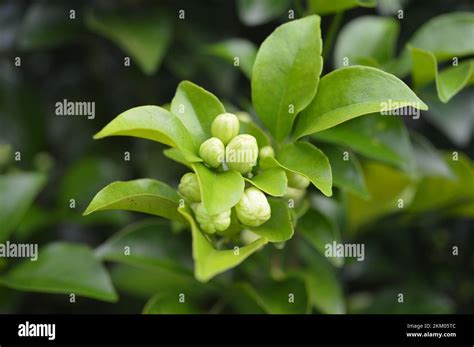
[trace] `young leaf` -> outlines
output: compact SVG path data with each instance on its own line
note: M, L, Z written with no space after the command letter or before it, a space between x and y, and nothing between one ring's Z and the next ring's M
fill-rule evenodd
M256 187L263 191L269 195L276 196L282 196L286 194L287 188L287 179L285 171L282 168L276 167L261 172L252 179L245 179L250 183Z
M101 15L90 13L86 17L86 24L89 29L109 39L115 43L135 60L145 74L151 75L157 70L165 54L171 40L172 29L170 20L166 16L161 13L157 13L140 17L113 15Z
M164 183L153 179L138 179L124 182L120 181L111 183L96 194L84 213L85 215L102 210L127 210L145 213L164 217L169 219L181 221L183 220L177 210L180 198L176 191L171 187Z
M474 59L462 62L459 65L450 67L445 69L440 73L438 71L437 59L433 53L418 48L410 47L412 62L412 75L414 84L416 88L421 88L435 79L436 87L440 100L444 103L446 103L455 95L467 85L474 74Z
M393 75L371 67L353 66L336 70L324 76L321 80L317 95L306 109L302 112L296 125L294 137L297 138L330 128L353 118L366 114L384 111L387 112L401 107L410 106L417 109L427 110L428 106L422 102L406 84Z
M171 112L180 119L191 135L197 148L206 140L211 136L211 125L216 116L225 112L224 107L217 97L194 83L188 81L184 81L179 84L171 104Z
M268 200L271 208L271 218L267 222L257 227L248 227L248 229L272 242L282 242L290 239L293 235L294 231L289 209L286 201L282 199L269 198Z
M320 20L319 16L310 16L302 19L295 20L280 26L262 43L257 55L252 74L251 86L253 103L257 114L275 138L281 142L289 133L296 115L310 103L316 93L322 68Z
M0 278L0 283L8 287L18 290L40 292L69 294L71 293L100 300L113 302L118 299L107 272L103 265L95 258L93 253L88 247L84 245L61 242L51 244L40 250L37 261L25 260L11 270L4 276Z
M319 147L328 158L331 166L331 170L333 174L333 179L334 185L344 190L347 190L364 198L368 198L368 193L361 167L356 155L338 146L326 145L319 145Z
M197 175L200 185L203 205L207 212L212 215L220 213L230 209L237 204L242 196L245 186L244 180L240 173L234 170L223 172L216 172L209 169L204 164L195 163L192 166Z
M332 196L332 170L328 159L323 152L310 143L302 142L296 142L294 143L285 145L278 155L277 159L281 166L290 171L298 173L307 177L325 196Z
M388 115L372 114L351 120L330 129L328 129L313 135L315 139L340 145L349 147L356 152L368 157L395 165L410 173L415 171L415 161L413 152L408 133L403 122L398 116L392 115Z
M13 173L0 175L0 234L0 243L8 238L11 232L21 221L34 199L46 182L46 177L41 173L28 173Z
M193 218L188 209L180 207L179 212L187 219L191 226L193 241L193 257L195 261L195 275L196 279L202 282L206 282L216 275L232 268L243 262L246 258L259 249L269 241L263 237L243 247L237 249L227 250L216 250L199 228Z
M197 148L185 127L178 117L162 108L157 106L140 106L128 110L122 113L106 125L101 131L94 135L94 139L99 139L110 136L132 136L156 141L180 149L183 154L188 161L202 161L197 155Z
M339 34L334 51L334 66L340 68L344 66L345 58L347 58L349 65L366 65L367 59L373 60L376 66L380 66L394 58L396 44L399 32L399 23L396 19L388 17L370 16L362 16L355 19L346 24Z
M341 243L341 238L339 229L331 220L316 210L310 209L305 215L298 220L297 230L321 255L325 255L326 244L332 245L332 242ZM331 257L327 259L335 266L342 266L344 263L344 258L335 257Z
M339 12L359 6L364 7L375 7L378 0L309 0L309 9L310 13L314 13L322 15L326 15Z
M250 26L254 26L268 22L275 18L279 17L289 6L290 0L237 0L237 12L240 19L243 23Z
M236 58L238 58L238 67L250 80L254 63L256 57L257 49L253 43L244 39L236 38L224 41L207 46L205 50L208 53L219 57L225 60L235 66L236 62Z

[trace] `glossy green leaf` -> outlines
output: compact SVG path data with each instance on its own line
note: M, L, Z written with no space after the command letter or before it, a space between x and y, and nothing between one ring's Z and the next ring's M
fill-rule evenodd
M167 16L159 12L155 12L142 16L138 16L110 14L104 15L89 13L86 17L86 25L90 30L111 40L132 57L132 62L135 60L144 73L151 75L157 70L162 60L171 41L172 28L171 22Z
M188 81L184 81L179 84L171 104L171 112L179 118L192 136L196 147L199 148L200 144L211 137L211 125L216 116L225 112L224 107L217 97L194 83Z
M199 309L187 301L183 302L179 302L179 296L175 295L159 293L153 296L146 304L143 310L143 314L196 314L200 313Z
M304 282L300 279L295 277L291 277L286 279L278 281L268 281L254 286L249 283L238 283L237 286L248 296L265 312L271 314L301 314L308 313L309 305Z
M99 139L110 136L130 136L148 139L162 143L180 149L188 161L201 161L197 154L197 148L185 127L178 117L162 108L157 106L141 106L127 110L119 115L105 126L101 131L94 135L94 139Z
M298 220L297 228L297 232L301 234L321 255L325 255L325 248L327 244L333 245L332 242L341 243L341 236L338 227L328 218L318 211L311 209ZM341 266L344 262L344 258L332 257L327 259L336 266Z
M95 257L92 251L84 245L61 242L52 244L44 248L39 250L37 261L32 261L28 259L16 266L0 279L0 283L6 286L17 290L39 292L70 294L72 293L78 295L106 301L116 301L118 298L105 268Z
M183 165L188 167L188 168L192 169L192 166L190 162L188 162L184 156L178 149L174 148L168 148L164 150L163 149L163 154L168 158Z
M180 208L179 211L188 221L191 226L193 241L193 256L195 263L195 275L196 279L202 282L206 282L216 275L237 266L253 253L259 249L269 241L262 237L243 247L238 248L238 252L234 249L224 250L216 250L200 229L187 208Z
M39 192L46 182L46 177L41 173L16 172L3 175L0 175L0 242L8 239L10 234L18 225Z
M403 122L400 118L403 116L389 115L373 114L354 119L327 130L315 134L314 138L323 141L338 144L342 146L350 148L356 152L368 157L392 164L403 169L408 172L413 172L415 168L413 149L410 142L409 135Z
M244 180L240 173L234 170L230 170L225 172L218 172L211 170L202 164L196 163L192 165L192 166L197 175L200 185L203 205L207 212L212 215L220 213L230 209L237 204L242 196L245 186Z
M191 272L183 265L190 262L191 256L187 257L188 252L187 247L176 234L172 234L168 223L160 220L145 220L130 225L114 235L99 246L95 251L95 256L103 260L110 261L144 267L148 268L167 269L189 275Z
M303 258L306 260L307 266L305 270L301 272L301 278L305 281L307 289L310 304L316 308L319 312L330 314L340 314L346 311L343 293L341 286L333 267L331 265L325 258L307 247L303 247L301 250Z
M278 140L282 140L290 133L293 122L297 114L305 108L311 101L316 93L322 68L322 59L321 55L322 45L320 27L320 18L316 16L311 16L295 20L280 26L263 42L257 54L252 75L252 98L256 113L272 134Z
M399 32L399 23L396 19L388 17L370 16L361 16L351 21L344 26L339 35L334 50L334 66L340 68L344 66L345 58L348 58L349 65L367 65L367 59L373 60L373 65L378 66L389 61L394 58L396 45Z
M263 191L269 195L276 196L282 196L286 194L287 188L287 179L286 174L284 169L278 168L272 168L270 169L261 171L260 173L251 179L245 179L249 182L256 187Z
M446 152L445 159L450 168L453 173L454 177L426 177L420 181L417 186L415 196L410 207L410 211L417 212L422 212L428 210L437 209L474 200L474 165L473 161L462 153L458 153L457 161L452 159L456 159L456 154Z
M253 26L265 23L270 21L282 15L289 6L291 0L237 0L236 4L237 6L237 12L240 19L245 25Z
M348 193L347 202L347 214L348 230L353 231L382 217L392 213L405 211L412 201L415 189L415 185L411 178L402 172L388 166L379 163L371 162L364 166L364 173L370 197L368 201Z
M182 221L183 220L177 210L180 198L176 190L164 183L153 179L137 179L137 180L113 182L98 192L89 205L83 215L85 215L102 210L127 210L145 213L159 216L174 220Z
M316 13L322 15L326 15L343 11L359 6L364 7L375 7L378 0L309 0L309 9L310 13Z
M411 106L417 109L424 110L429 109L403 81L390 74L371 67L353 66L336 70L324 76L321 80L316 96L307 108L302 112L296 125L295 138L297 138L330 128L356 117L366 114L384 111L386 112L406 106Z
M408 42L409 46L419 48L433 53L438 60L440 62L452 59L454 57L463 57L474 53L474 41L471 39L474 34L474 13L466 12L454 12L435 17L423 25L413 36Z
M301 174L307 177L325 196L332 196L332 170L328 159L323 152L310 143L302 142L296 142L294 143L285 145L278 154L277 159L281 165L281 166L290 171Z
M214 55L223 59L236 67L236 58L238 58L238 67L250 80L254 63L256 57L257 49L253 43L244 39L236 38L234 39L230 39L207 46L205 50L208 53Z
M439 97L442 102L446 103L455 95L467 85L474 74L474 59L462 62L456 66L449 67L440 72L438 70L437 59L433 53L417 48L412 47L410 50L411 52L412 64L412 75L414 84L416 88L421 88L435 79L437 92Z
M364 198L368 198L368 194L362 170L357 156L353 153L345 149L338 146L330 145L324 144L326 145L318 145L319 147L328 158L330 163L333 176L333 182L335 186L343 190L347 190Z
M282 199L268 198L271 209L271 218L266 222L258 227L248 227L248 229L272 242L282 242L290 239L293 235L294 231L289 208L287 201Z

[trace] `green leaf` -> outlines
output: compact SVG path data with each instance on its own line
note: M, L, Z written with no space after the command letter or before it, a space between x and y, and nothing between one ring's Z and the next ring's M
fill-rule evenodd
M195 163L192 166L197 175L200 185L203 205L207 212L212 215L220 213L230 209L238 203L243 194L245 183L241 174L234 170L230 170L225 172L216 172L209 169L203 164Z
M238 38L230 39L207 46L204 50L208 53L221 58L235 66L235 59L238 58L238 67L250 80L254 63L256 57L257 49L253 43L247 40Z
M396 19L388 17L370 16L362 16L355 19L346 24L339 34L335 47L334 54L334 66L338 68L343 67L345 58L348 58L349 65L366 65L368 59L373 60L375 66L379 66L393 59L395 54L396 44L399 32L399 23Z
M325 248L327 244L331 244L335 241L337 243L341 243L341 236L338 227L328 218L316 210L310 209L305 215L298 220L297 230L321 255L325 255ZM327 259L335 266L342 266L344 263L344 258L332 257Z
M414 84L416 88L421 88L435 79L439 99L444 103L446 103L455 95L467 85L474 74L474 59L462 62L459 65L450 67L445 69L439 74L437 60L433 53L418 48L410 47L412 62L412 75Z
M259 306L265 312L271 314L303 314L308 313L308 299L304 283L301 279L295 277L291 277L286 279L278 281L269 280L255 286L255 287L248 283L238 283L237 286L239 288ZM294 301L290 301L291 297Z
M200 144L211 137L211 125L216 116L225 112L225 108L216 96L199 86L188 81L184 81L179 84L171 104L171 112L179 118L193 138L196 148L199 148Z
M402 211L409 206L413 198L415 187L413 180L402 172L388 166L379 163L371 162L364 165L364 173L368 189L370 196L370 200L365 200L351 194L347 195L347 221L349 230L353 231L382 217L397 211ZM399 207L402 200L403 208Z
M240 19L245 25L253 26L265 23L270 21L275 18L281 16L285 10L289 7L290 1L288 0L237 0L237 12Z
M343 293L341 285L333 268L326 258L308 248L305 244L301 250L303 258L307 264L306 270L300 272L300 277L305 281L307 289L310 304L323 313L330 314L338 314L345 313L345 305Z
M103 265L94 256L93 252L85 245L58 242L58 243L51 244L40 250L37 261L26 260L15 267L0 279L0 283L6 286L17 290L39 292L70 294L71 293L100 300L113 302L118 299L107 272Z
M99 259L148 268L157 269L166 269L182 273L185 275L193 274L183 264L189 263L190 258L187 257L188 252L182 239L178 238L178 234L172 234L168 223L160 220L144 220L128 226L108 239L95 250L95 254Z
M286 194L287 188L287 179L286 174L284 169L278 168L272 168L270 169L261 171L258 175L251 179L245 179L250 183L256 187L263 191L269 195L274 196L282 196Z
M146 213L163 217L174 220L182 221L183 220L177 210L180 198L177 192L173 188L162 182L151 179L137 179L137 180L113 182L98 192L89 205L83 215L85 215L102 210L127 210Z
M155 13L139 16L122 15L113 14L101 15L93 13L89 13L86 17L86 26L92 31L109 39L115 43L135 60L144 73L151 75L157 70L163 58L170 43L172 31L171 21L163 13L155 12Z
M378 0L309 0L309 12L318 14L322 15L326 15L343 11L359 6L364 7L375 7Z
M439 62L449 60L455 57L461 57L470 55L474 53L474 41L471 39L474 32L474 13L466 12L453 12L435 17L423 25L413 36L409 41L407 45L432 52Z
M269 198L268 200L271 208L271 218L266 222L258 227L248 227L248 229L272 242L282 242L291 239L294 233L294 231L289 208L288 209L287 201L282 199Z
M12 231L17 227L20 222L35 198L46 182L46 177L41 173L14 172L0 176L0 236L0 242L8 239Z
M179 302L179 299L177 295L159 293L153 296L146 304L143 310L143 314L197 314L201 312L193 305L188 302Z
M183 165L188 167L188 168L192 169L192 167L191 163L187 161L183 154L178 149L174 148L168 148L164 150L163 149L163 154L168 158Z
M77 40L82 28L79 21L69 19L69 13L70 9L67 4L46 2L41 2L32 4L25 9L26 11L18 36L18 42L21 49L28 50L33 50L56 47L68 42L73 39Z
M446 153L445 158L446 162L449 166L455 177L426 177L421 180L417 186L415 196L410 207L410 211L415 212L421 212L434 209L439 209L457 204L468 202L474 200L474 164L472 160L462 153L458 153L458 160L453 160L454 157L452 153Z
M454 177L449 166L438 151L436 149L428 140L419 134L411 132L411 141L413 145L417 168L418 173L423 176L441 176L449 178Z
M285 145L278 154L277 159L281 165L281 166L290 171L301 174L307 177L325 196L332 196L332 170L328 159L323 152L310 143L302 142L296 142L294 143Z
M292 21L278 27L262 44L257 54L252 75L252 99L257 114L275 138L280 141L286 137L289 133L296 115L305 108L315 96L323 64L321 55L322 45L320 27L320 18L316 16L310 16L302 19Z
M94 135L94 139L99 139L110 136L132 136L156 141L180 149L183 154L188 161L201 161L197 154L197 148L185 127L178 117L158 106L141 106L127 110L119 115L105 126L101 131Z
M395 165L408 172L413 172L415 169L415 161L412 147L410 142L409 135L403 122L398 116L390 115L373 114L354 119L327 130L318 133L313 135L315 139L336 144L350 148L356 152L368 157Z
M474 98L472 98L472 92L468 89L462 91L454 97L452 101L446 104L439 101L436 91L432 88L427 87L419 92L423 98L430 106L430 110L426 115L427 120L435 126L444 134L456 145L460 147L465 147L471 140L474 127L474 118L471 113L465 111L474 109Z
M331 166L331 170L333 174L333 181L334 185L341 189L349 191L364 198L368 198L368 193L363 174L359 161L356 156L356 155L338 146L326 145L319 145L319 147L328 158Z
M406 84L393 75L371 67L353 66L336 70L324 76L321 80L316 96L307 108L302 112L297 123L294 137L297 138L330 128L356 117L366 114L384 111L387 112L407 105L417 109L427 110L428 106L422 102Z
M253 242L243 247L238 248L238 253L235 249L229 250L216 250L197 225L189 211L185 208L180 208L179 212L187 219L191 226L193 241L192 245L193 251L193 256L195 263L195 275L196 279L202 282L206 282L216 275L237 266L253 253L259 249L269 241L265 238L260 238Z

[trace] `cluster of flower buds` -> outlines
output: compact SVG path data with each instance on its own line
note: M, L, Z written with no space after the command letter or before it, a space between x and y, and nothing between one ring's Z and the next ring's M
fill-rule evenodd
M199 150L199 154L204 163L211 169L218 171L235 170L244 175L249 175L256 165L259 154L259 150L256 138L248 134L239 134L240 122L236 115L229 113L224 113L217 116L214 120L211 127L212 137L202 143ZM202 230L208 233L216 233L225 234L231 223L231 209L215 215L210 215L203 206L199 181L197 175L193 173L186 173L181 179L178 189L180 195L188 201ZM271 209L265 194L255 187L248 187L244 192L241 199L234 208L237 217L242 226L256 227L261 225L270 219ZM260 157L274 156L273 148L266 146L260 150Z

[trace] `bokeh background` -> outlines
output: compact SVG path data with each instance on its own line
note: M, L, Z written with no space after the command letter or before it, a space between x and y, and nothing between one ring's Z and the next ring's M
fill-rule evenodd
M0 203L1 241L33 242L43 246L59 240L87 244L93 249L131 223L150 218L142 215L115 211L82 217L82 213L96 192L111 181L148 177L159 179L176 186L185 169L162 155L163 146L149 141L123 137L94 141L91 136L122 111L140 105L164 105L171 100L180 80L190 80L211 91L233 109L251 112L250 85L246 73L232 65L232 54L218 43L237 38L246 40L237 48L248 55L281 23L286 22L288 9L294 9L297 17L307 9L304 1L274 1L269 5L244 6L237 1L7 1L0 2ZM364 243L367 256L364 262L348 261L342 267L334 268L338 290L328 285L329 295L339 290L345 313L472 313L474 308L474 223L473 154L474 94L470 86L456 96L439 111L446 117L430 117L428 110L419 120L403 117L404 126L428 139L438 156L424 158L436 169L443 151L449 157L454 150L464 154L467 167L456 179L443 177L422 178L428 194L415 197L421 204L410 212L380 209L380 201L351 205L350 197L339 191L330 202L317 195L313 201L338 227L344 241ZM253 312L247 298L228 300L214 288L200 287L189 276L184 279L169 272L151 271L113 261L106 265L121 299L114 304L81 297L73 305L65 295L14 290L6 286L0 287L0 313L138 313L153 294L174 288L195 286L202 306L198 312ZM395 16L398 9L404 10L397 52L420 26L436 15L458 11L472 11L472 2L468 0L381 1L376 8L355 7L341 17L341 27L355 18L365 15ZM168 230L157 238L156 254L183 259L183 263L190 265L190 237L178 227L154 218L150 225ZM281 251L283 261L292 264L292 252L306 252L308 247L297 237L282 250L268 249L243 264L229 280L254 278L273 271L274 264L265 263L266 256ZM365 178L368 188L378 192L390 191L400 180L398 167L392 163L368 172ZM96 118L88 120L85 116L55 116L55 103L63 100L95 102ZM155 66L131 57L131 66L124 66L124 58L129 55L125 37L135 43L135 49L145 50L145 56L158 55ZM0 278L20 261L0 258ZM160 22L160 31L143 35L141 23ZM322 18L323 38L328 33L334 14ZM334 69L331 49L324 68L326 73ZM404 293L406 304L396 302L396 293ZM376 165L362 154L359 158L364 165ZM323 304L313 312L334 312ZM452 246L459 247L459 255L452 256ZM396 147L400 139L394 138L389 145ZM21 66L15 66L15 57L21 57ZM182 20L177 17L183 8L186 16ZM130 161L124 160L124 152L130 152ZM70 198L75 199L75 208L70 207ZM15 160L15 152L20 152L21 160ZM75 19L70 18L70 10L75 10ZM170 256L168 246L177 251Z

